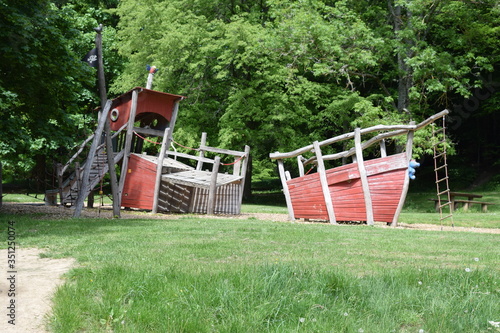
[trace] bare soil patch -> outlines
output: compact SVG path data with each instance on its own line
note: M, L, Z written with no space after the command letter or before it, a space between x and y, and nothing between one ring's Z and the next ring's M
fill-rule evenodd
M70 258L59 259L41 258L40 255L44 251L40 249L27 249L17 248L15 254L15 274L7 273L12 270L7 267L7 249L0 250L0 268L3 273L0 282L0 299L1 309L0 332L9 333L43 333L47 332L45 328L46 321L51 310L51 299L57 287L64 282L62 275L75 266L75 260ZM7 322L13 318L7 316L8 312L7 306L11 305L11 300L15 301L14 325ZM14 276L14 280L9 281L8 278ZM12 297L12 293L15 293L15 297Z

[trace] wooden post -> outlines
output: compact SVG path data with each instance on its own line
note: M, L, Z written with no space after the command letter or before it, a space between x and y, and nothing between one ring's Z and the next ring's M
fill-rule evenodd
M302 155L298 155L300 156L297 156L298 167L299 171L299 175L300 177L304 176L304 164L302 162L302 157L303 159Z
M161 183L161 179L163 167L163 163L168 146L166 144L168 139L170 128L166 128L164 134L162 141L161 149L158 157L156 175L155 186L153 202L152 213L157 213L158 209L158 202L160 191Z
M200 148L199 154L200 160L198 160L196 168L197 171L202 170L203 166L203 163L201 159L204 157L204 151L201 149ZM207 135L207 133L203 131L200 143L200 147L202 147L206 145Z
M131 147L133 136L133 130L135 119L136 112L137 108L138 94L140 92L136 89L132 91L131 109L130 110L125 142L124 153L122 164L118 193L119 193L119 201L121 206L122 197L123 193L124 183L126 179L128 171L128 163Z
M384 138L383 140L381 140L379 144L380 144L381 157L386 157L387 155L386 147Z
M282 185L289 214L289 218L292 222L293 221L295 220L294 211L291 200L291 198L289 190L287 183L283 160L279 159L277 160L279 173Z
M147 80L146 88L149 89L153 88L152 87L153 77L153 73L149 72Z
M82 169L79 162L75 162L75 171L76 187L78 194L81 190L82 180ZM71 198L71 186L69 189L69 194ZM71 199L70 201L70 207L72 204Z
M106 150L108 166L108 171L110 175L111 188L113 200L113 217L118 218L120 217L120 198L118 188L118 184L116 172L115 167L113 146L111 138L111 134L109 121L109 117L106 117L105 125L106 141Z
M87 198L87 208L93 208L94 202L94 196L95 192L92 190L91 190Z
M171 119L169 125L170 130L169 133L166 143L166 146L169 147L172 141L173 132L174 130L177 117L178 113L179 105L180 101L184 98L180 97L182 98L177 99L174 104Z
M214 160L214 164L213 166L210 185L208 198L207 207L207 214L214 214L216 202L217 181L217 177L220 164L220 157L216 156Z
M83 208L84 202L88 194L89 188L89 182L90 170L93 163L100 140L104 129L104 125L110 109L112 102L108 100L99 121L97 129L95 133L94 137L85 166L82 178L81 186L78 192L78 196L77 200L75 204L75 209L73 217L79 217Z
M115 168L113 147L111 139L111 134L109 120L107 116L106 117L104 127L108 167L108 171L110 175L111 188L113 199L113 217L120 217L120 200L118 190L117 177ZM101 103L101 109L104 110L107 99L107 94L104 71L102 49L102 35L101 33L104 25L100 24L99 27L95 28L96 34L95 42L98 56L98 80Z
M405 175L404 183L401 195L401 198L398 204L391 226L397 226L398 219L404 205L406 197L409 187L409 181L410 181L408 172L406 172ZM413 145L414 131L410 130L407 135L406 150L407 159L408 165L412 157L412 149ZM414 126L415 122L413 121L409 123Z
M356 127L355 132L355 141L356 157L358 169L360 176L363 192L365 203L367 225L373 225L374 223L373 209L370 189L367 175L365 167L364 162L363 154L361 144L361 136L360 129Z
M242 178L240 185L240 193L238 209L237 214L241 214L241 203L243 198L245 185L245 180L246 182L248 164L250 159L250 147L247 145L245 145L245 151L244 149L245 155L244 160L242 166L240 176L241 174Z
M57 163L56 168L57 177L59 194L60 201L60 205L63 205L63 187L62 189L63 183L63 173L62 171L63 167L61 163Z
M314 147L314 151L316 155L317 163L317 167L321 185L323 195L329 218L329 222L332 224L337 224L336 218L335 214L332 200L329 188L328 189L328 184L326 175L326 171L320 146L318 140L313 143Z

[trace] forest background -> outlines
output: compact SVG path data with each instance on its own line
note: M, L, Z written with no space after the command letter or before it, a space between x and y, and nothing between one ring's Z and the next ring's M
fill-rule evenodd
M448 132L453 141L451 169L452 177L457 184L469 185L481 177L500 187L499 161L500 153L499 123L500 87L500 0L366 0L167 0L0 0L0 157L5 181L26 179L39 191L54 187L54 164L67 161L75 148L95 130L99 99L96 70L80 60L94 45L95 27L103 23L104 64L109 99L136 87L145 85L148 64L158 67L153 89L189 97L181 103L174 139L186 146L197 147L201 132L207 132L209 145L238 150L246 144L252 147L253 183L276 178L275 164L268 157L270 152L287 151L361 127L421 120L445 108L449 109ZM425 165L429 160L429 133L428 129L417 136L414 154Z

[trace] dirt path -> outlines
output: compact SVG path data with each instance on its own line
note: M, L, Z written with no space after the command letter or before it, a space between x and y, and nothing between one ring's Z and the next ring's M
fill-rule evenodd
M75 265L75 259L59 259L41 258L40 254L44 252L39 249L27 249L17 248L15 254L15 265L14 270L7 268L7 249L0 250L0 267L2 274L0 281L0 312L0 333L45 333L45 321L51 310L51 299L58 285L63 283L61 276ZM14 300L14 309L10 304ZM12 309L7 309L10 305Z

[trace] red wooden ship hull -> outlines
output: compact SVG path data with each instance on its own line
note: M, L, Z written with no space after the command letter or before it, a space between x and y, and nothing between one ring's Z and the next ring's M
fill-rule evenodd
M397 211L402 195L408 168L408 159L405 152L394 155L364 161L370 190L373 209L373 220L383 222L392 222ZM328 183L328 187L332 200L336 221L367 221L366 205L362 187L360 175L357 162L326 170L326 175ZM294 213L296 218L320 220L329 220L327 208L323 196L319 173L315 173L292 179L287 181Z

